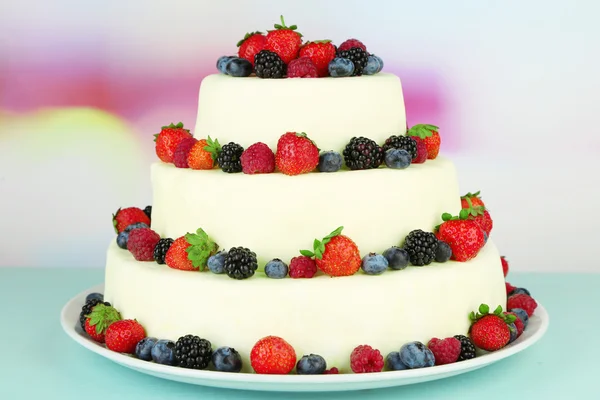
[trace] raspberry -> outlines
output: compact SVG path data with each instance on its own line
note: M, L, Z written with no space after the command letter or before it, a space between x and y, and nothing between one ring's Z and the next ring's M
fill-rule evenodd
M337 50L339 54L339 52L348 50L354 47L356 47L360 48L364 51L366 52L367 51L366 47L360 40L354 39L348 39L341 44Z
M189 168L188 161L188 156L192 148L197 141L197 139L191 137L182 140L176 148L173 158L173 162L176 168Z
M524 310L530 318L534 313L537 306L537 302L533 298L526 294L517 294L509 297L507 303L507 307L509 311L515 308L519 308Z
M428 156L427 147L425 143L422 138L416 137L412 137L415 141L417 145L417 155L412 161L412 163L416 164L423 163L427 160Z
M339 371L337 367L333 367L329 369L324 371L323 374L339 374Z
M297 256L292 259L289 266L289 274L291 278L311 278L316 274L317 268L315 261L311 258L306 256Z
M508 262L504 256L500 256L503 270L504 277L506 277L509 271L509 266Z
M429 349L433 352L435 359L435 365L441 365L453 363L457 361L461 353L461 343L457 338L452 337L440 340L436 338L431 339L428 344Z
M384 360L379 350L374 349L368 345L359 345L351 352L350 358L351 368L354 373L381 372L384 366Z
M517 288L513 286L508 282L505 282L506 290L506 294L509 295Z
M516 318L514 322L513 322L517 330L517 337L519 337L523 332L525 328L524 323L514 312L504 312L505 315L514 315Z
M130 232L127 247L137 261L154 261L154 251L155 247L160 240L160 236L155 232L149 228L139 228Z
M288 68L287 73L288 78L314 78L318 77L318 71L316 66L309 57L300 57L300 58L293 60L288 64Z
M269 173L273 172L275 168L275 156L272 150L265 144L261 142L257 142L249 147L242 153L241 158L242 172L246 174Z

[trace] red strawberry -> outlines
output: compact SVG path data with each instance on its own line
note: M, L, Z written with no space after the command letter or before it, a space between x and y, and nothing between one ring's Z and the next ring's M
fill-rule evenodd
M314 257L318 268L328 275L333 276L347 276L355 274L360 268L361 264L361 259L359 250L356 244L348 237L341 234L343 227L339 227L334 231L320 241L316 239L313 244L313 251L307 250L302 250L301 255L309 257Z
M288 66L287 71L287 78L314 78L318 77L318 73L317 68L310 58L306 57L301 57L291 61Z
M424 142L426 146L427 150L427 159L433 159L437 158L440 149L441 139L439 133L439 129L437 126L425 124L418 124L415 125L407 131L407 135L413 137L417 137L421 138Z
M470 192L463 196L461 196L461 207L464 208L469 208L469 204L466 199L470 199L473 206L478 207L476 206L481 206L485 207L485 205L480 196L480 191L478 191L474 193L470 193Z
M468 196L465 200L467 207L463 207L463 210L467 210L469 213L468 219L475 221L486 234L489 238L489 236L493 227L493 221L489 213L485 208L485 206L474 206L471 199Z
M208 135L208 139L202 139L197 141L191 149L187 157L187 160L189 168L197 170L208 170L213 169L217 158L221 150L221 146L217 138L213 141Z
M305 133L288 132L282 135L278 141L276 153L276 166L281 172L287 175L297 175L313 171L319 163L319 150L315 144L309 139Z
M108 349L116 352L134 354L137 343L146 337L145 330L141 324L135 320L120 320L109 325L105 334L105 342Z
M470 317L472 324L470 328L470 335L471 339L476 346L483 350L490 351L494 351L502 348L510 341L510 330L508 325L516 320L514 315L506 315L502 313L502 307L498 306L491 315L489 312L489 307L484 304L480 305L478 314L471 312Z
M457 218L447 213L442 214L443 223L437 227L436 235L438 239L445 242L451 247L452 253L452 259L458 261L468 261L476 256L485 243L484 232L475 221L468 219L468 211L463 209Z
M250 354L251 365L255 372L261 374L287 374L292 371L296 363L296 354L294 348L282 338L275 336L268 336L259 340L253 347Z
M317 68L318 76L323 77L328 76L328 67L330 62L336 55L336 51L335 47L330 40L323 40L317 41L308 42L301 47L299 53L300 57L309 57L316 67Z
M237 45L239 47L238 56L247 60L254 66L254 56L260 51L264 49L266 42L266 37L261 33L263 32L256 32L246 33L243 39L238 42Z
M275 156L272 150L265 144L261 142L257 142L244 150L240 158L243 173L248 174L273 173L275 167Z
M340 45L338 49L338 52L345 51L355 47L361 48L362 50L366 52L367 50L366 46L359 40L355 39L349 39L340 44Z
M295 24L288 27L285 24L283 16L280 16L281 24L274 24L275 30L269 31L266 37L265 49L276 53L286 65L288 63L297 57L302 43L301 34L294 31L298 28Z
M121 232L127 228L127 226L138 223L144 223L149 226L151 222L149 217L144 211L139 208L135 207L129 207L123 209L119 208L115 214L113 214L113 225L117 234Z
M501 256L501 262L503 270L504 277L506 277L509 271L509 265L507 259L506 260L505 256ZM514 291L514 288L513 289Z
M178 124L171 124L167 126L163 126L160 133L155 135L156 148L155 149L157 155L162 162L169 163L173 162L173 157L176 149L180 142L184 139L191 137L189 130L183 128L183 123L179 122Z
M121 317L117 310L113 307L100 303L93 308L91 313L87 317L85 321L85 332L94 340L103 344L105 340L105 333L108 327L113 323L121 319Z
M165 262L170 268L189 271L198 270L203 271L207 264L208 258L217 253L218 246L200 227L195 234L189 233L175 240L171 245L165 256Z
M507 301L507 308L510 310L517 308L523 309L528 315L530 317L533 315L537 307L537 302L530 296L521 292L520 294L516 294L509 297Z
M435 360L435 365L441 365L453 363L457 361L461 353L461 342L457 338L453 337L448 337L450 338L442 339L432 338L426 346L433 352Z
M127 248L137 261L154 261L154 250L161 237L150 228L139 228L130 232L127 244Z
M427 160L428 156L427 146L426 145L423 139L422 139L418 137L412 137L412 139L416 142L417 148L417 155L412 161L413 164L418 164L423 163Z

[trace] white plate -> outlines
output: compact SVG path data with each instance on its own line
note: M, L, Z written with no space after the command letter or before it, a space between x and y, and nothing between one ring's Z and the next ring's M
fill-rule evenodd
M361 390L405 385L435 380L460 374L478 369L520 352L538 341L548 329L549 318L545 309L539 303L535 314L529 321L527 329L516 341L501 350L479 356L473 359L446 365L420 369L359 374L319 375L264 375L245 373L228 373L187 369L157 364L140 360L134 357L114 352L88 338L79 326L79 314L87 294L94 292L103 293L104 285L98 285L83 292L71 299L63 308L61 314L61 324L65 332L77 342L86 348L117 363L140 372L166 379L199 385L237 389L271 391L291 391L304 392Z

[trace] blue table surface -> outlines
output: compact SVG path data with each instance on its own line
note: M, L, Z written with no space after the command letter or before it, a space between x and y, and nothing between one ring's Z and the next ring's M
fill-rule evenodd
M103 281L103 269L70 269L0 268L0 303L4 308L0 332L0 399L32 399L36 398L79 399L91 400L112 398L143 399L275 399L306 399L323 398L348 400L362 398L393 399L548 399L599 398L600 350L597 339L600 326L598 309L600 302L600 274L557 274L511 273L509 281L532 290L533 295L547 308L551 320L548 332L537 344L514 356L474 372L427 383L385 389L321 394L299 393L289 394L228 390L191 385L164 380L139 373L120 366L85 349L70 339L61 329L59 316L62 306L77 293Z

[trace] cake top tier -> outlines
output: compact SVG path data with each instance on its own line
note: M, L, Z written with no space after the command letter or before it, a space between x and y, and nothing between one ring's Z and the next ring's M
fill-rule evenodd
M233 141L245 147L255 143L258 139L271 146L275 145L282 134L289 131L307 132L322 150L332 150L341 151L352 136L366 136L380 143L393 134L404 134L406 130L406 119L401 82L397 76L387 73L342 79L332 78L306 79L262 79L251 77L241 79L221 74L207 76L201 83L197 121L194 133L196 138L217 137L223 143Z

